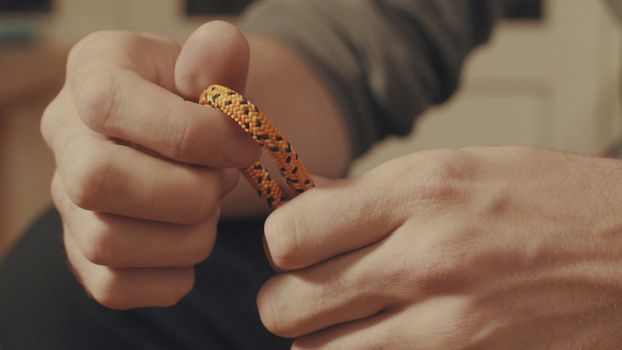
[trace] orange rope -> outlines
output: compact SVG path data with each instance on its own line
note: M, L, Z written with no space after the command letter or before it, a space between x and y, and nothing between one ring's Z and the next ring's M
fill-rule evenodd
M252 136L254 140L264 148L274 160L283 178L296 195L315 186L313 181L288 140L257 107L240 94L228 88L218 85L212 85L202 92L199 99L200 105L209 105L221 111L230 117L240 125L244 131ZM267 201L269 206L274 209L286 202L287 198L281 189L259 161L249 167L240 170L248 181L257 191L259 195Z

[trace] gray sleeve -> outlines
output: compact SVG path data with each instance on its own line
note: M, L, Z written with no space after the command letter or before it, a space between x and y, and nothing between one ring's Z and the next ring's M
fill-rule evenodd
M622 1L620 0L607 0L608 5L609 3L610 9L611 9L618 20L622 19Z
M244 29L275 38L291 48L307 61L320 75L339 103L350 129L354 157L363 153L377 141L388 135L407 135L412 129L414 118L429 106L445 101L457 88L464 58L473 48L487 40L494 23L516 0L265 0L250 7L242 18L241 24Z

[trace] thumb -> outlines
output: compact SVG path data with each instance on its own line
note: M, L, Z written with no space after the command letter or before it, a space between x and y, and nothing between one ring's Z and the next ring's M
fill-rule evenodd
M218 84L226 86L243 93L248 72L249 60L249 46L243 34L234 25L221 21L214 21L203 25L191 34L182 48L175 64L175 85L177 92L187 100L197 102L200 94L204 90L211 84ZM214 150L223 149L224 158L236 164L250 164L260 158L261 149L253 139L249 136L232 120L218 112L212 111L213 115L227 120L232 130L236 130L237 134L233 136L223 145L215 145ZM213 119L214 126L220 124Z
M203 25L191 34L182 48L175 65L175 82L177 90L181 95L190 100L195 101L203 90L212 84L218 84L226 86L240 92L244 91L249 65L249 47L246 38L236 27L229 23L222 21L213 21Z

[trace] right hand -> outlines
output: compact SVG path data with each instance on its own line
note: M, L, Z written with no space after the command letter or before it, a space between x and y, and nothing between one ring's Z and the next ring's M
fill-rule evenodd
M211 22L199 28L182 47L167 39L127 32L103 32L92 34L77 44L69 54L65 86L43 115L41 126L43 137L55 155L57 167L52 183L53 200L63 219L65 247L69 261L77 277L91 296L104 306L117 309L175 304L192 289L194 278L193 266L207 258L214 244L220 199L237 185L238 171L231 169L250 165L259 158L260 148L227 117L217 111L194 103L200 92L210 84L219 83L243 92L248 69L249 51L245 37L232 25L222 22Z

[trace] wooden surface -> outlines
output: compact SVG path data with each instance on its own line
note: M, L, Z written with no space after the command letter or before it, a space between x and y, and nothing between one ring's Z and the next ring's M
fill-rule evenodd
M12 244L28 223L49 201L49 181L53 168L53 158L47 150L39 133L39 121L43 110L59 89L63 81L66 55L66 50L38 47L0 47L0 123L0 255Z

